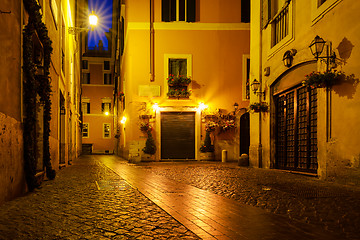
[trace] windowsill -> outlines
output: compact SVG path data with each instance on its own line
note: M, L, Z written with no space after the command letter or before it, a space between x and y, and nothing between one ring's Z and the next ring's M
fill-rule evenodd
M317 23L319 21L332 9L339 3L343 0L327 0L327 1L323 3L320 7L317 7L317 1L313 1L311 8L312 24L313 25Z

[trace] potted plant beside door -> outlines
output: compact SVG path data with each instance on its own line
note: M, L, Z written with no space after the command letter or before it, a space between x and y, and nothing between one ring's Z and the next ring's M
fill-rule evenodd
M205 126L206 135L205 136L204 142L200 148L200 160L206 161L213 160L214 160L214 146L211 141L211 138L210 134L216 129L217 125L215 122L211 121L209 121Z
M140 125L140 129L141 131L146 133L147 135L147 139L145 143L145 147L142 149L143 153L141 156L141 160L144 161L153 161L155 160L155 156L154 155L156 152L156 145L151 133L152 129L151 125L148 123L143 123Z

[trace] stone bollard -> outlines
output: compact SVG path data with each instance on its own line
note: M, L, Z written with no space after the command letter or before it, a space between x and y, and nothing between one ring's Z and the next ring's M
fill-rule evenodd
M239 157L238 166L249 166L249 156L247 154L243 154Z
M222 150L222 161L223 163L227 162L227 150Z

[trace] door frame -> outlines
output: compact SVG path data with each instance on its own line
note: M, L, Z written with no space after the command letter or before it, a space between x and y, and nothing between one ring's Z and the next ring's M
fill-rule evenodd
M194 112L195 114L195 160L199 160L200 138L200 134L201 134L200 130L201 118L201 111L196 107L190 107L169 106L167 107L160 107L156 110L155 114L156 128L159 131L156 131L156 139L158 139L158 143L159 149L156 153L156 159L160 159L161 162L161 156L161 113L164 112Z

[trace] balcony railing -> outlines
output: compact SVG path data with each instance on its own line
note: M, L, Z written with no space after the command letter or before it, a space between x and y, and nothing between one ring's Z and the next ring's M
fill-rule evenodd
M287 36L289 33L289 4L286 4L284 8L279 12L275 15L271 22L272 26L272 46L274 46Z

